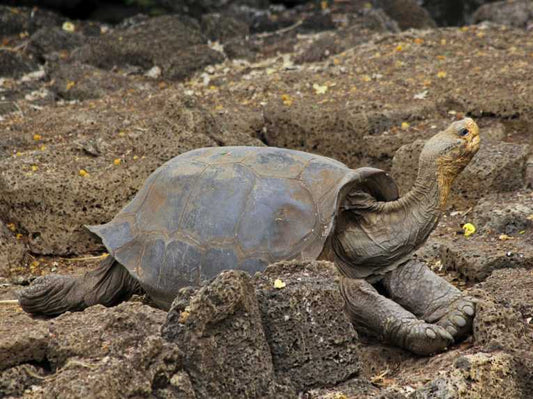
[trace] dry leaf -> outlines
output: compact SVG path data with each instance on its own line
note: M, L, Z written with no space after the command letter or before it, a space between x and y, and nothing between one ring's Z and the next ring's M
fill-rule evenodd
M327 92L328 88L328 86L326 85L319 85L316 83L313 84L313 89L315 90L315 94L324 94Z
M274 288L279 289L285 288L286 287L286 283L279 279L276 279L274 282Z
M476 227L471 223L467 223L463 225L464 235L465 237L469 237L470 236L476 232Z
M63 23L62 28L65 31L70 32L74 32L75 30L75 25L71 22L67 21Z

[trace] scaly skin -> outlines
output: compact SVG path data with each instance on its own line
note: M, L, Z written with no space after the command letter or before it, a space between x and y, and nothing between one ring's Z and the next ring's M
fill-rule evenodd
M390 298L411 312L417 317L431 323L435 323L448 331L456 341L466 336L471 331L475 307L474 299L465 296L455 287L434 273L425 265L418 261L410 260L385 276L382 282Z
M131 297L131 295L141 290L139 283L131 276L127 270L116 262L111 256L102 261L98 268L79 277L69 276L51 275L40 277L34 281L30 287L23 290L18 293L20 306L28 313L49 316L55 316L68 311L80 311L92 305L99 304L106 306L113 306Z
M346 303L346 309L352 320L357 327L371 333L378 333L382 339L420 355L429 355L443 350L453 342L453 337L442 327L424 322L393 301L379 294L371 284L362 279L342 278L340 283L341 291Z
M341 290L347 302L347 309L355 324L417 354L427 355L442 350L456 339L460 339L470 332L475 308L472 300L461 296L461 292L433 273L421 263L409 260L411 254L425 242L431 232L436 226L445 207L452 183L457 176L468 164L479 148L479 130L474 121L468 118L454 123L447 129L432 137L425 145L420 155L418 176L412 189L404 196L394 201L379 201L363 190L349 194L341 205L336 230L331 240L335 261L344 277ZM383 297L369 285L382 279L391 299Z

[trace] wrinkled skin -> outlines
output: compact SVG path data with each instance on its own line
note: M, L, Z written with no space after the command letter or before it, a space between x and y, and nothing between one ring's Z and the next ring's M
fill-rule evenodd
M348 197L332 239L332 244L335 260L345 277L341 283L341 291L347 303L347 310L356 325L390 342L421 355L428 355L442 350L471 331L475 307L473 300L462 296L460 291L434 273L421 263L409 259L409 255L424 243L437 224L446 204L447 197L454 179L470 161L479 148L479 135L477 126L470 118L454 123L446 130L436 135L426 143L420 157L418 177L411 191L396 201L380 202L363 193L355 197ZM384 287L387 297L383 296L369 283L379 282Z
M479 131L474 121L468 118L454 123L427 142L420 156L418 177L411 191L401 198L391 201L378 201L371 192L363 189L347 194L340 205L336 219L336 226L328 240L320 257L335 262L343 276L340 287L346 302L346 310L357 327L416 354L427 355L441 351L470 332L475 309L474 300L462 296L461 292L431 271L421 263L410 259L410 255L426 241L445 208L447 198L454 179L470 161L479 148ZM32 314L57 315L69 310L81 310L95 304L114 305L129 298L133 293L142 291L140 284L124 267L110 256L95 270L77 278L68 276L48 276L37 279L34 284L19 294L19 301L24 310ZM381 295L372 284L379 284L385 293Z

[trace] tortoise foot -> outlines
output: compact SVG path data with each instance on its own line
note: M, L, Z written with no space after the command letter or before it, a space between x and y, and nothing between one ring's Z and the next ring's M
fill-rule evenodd
M385 331L386 331L385 338L399 346L412 352L419 355L426 356L445 350L448 346L454 342L452 335L441 326L430 324L418 319L406 319L402 320L388 320Z
M35 280L30 287L18 292L19 303L23 310L34 315L38 315L55 316L70 310L80 310L84 308L82 297L76 294L76 279L70 276L48 275L49 276L40 277Z
M449 304L447 313L436 322L437 325L445 329L452 335L455 341L459 340L467 336L472 330L473 319L475 314L475 301L472 297L461 297Z

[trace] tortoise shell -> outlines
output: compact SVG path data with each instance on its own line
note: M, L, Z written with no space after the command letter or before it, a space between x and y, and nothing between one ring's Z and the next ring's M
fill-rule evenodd
M342 198L350 191L364 186L378 198L389 200L397 198L397 189L391 179L381 170L370 168L351 169L341 163L329 158L297 151L270 147L217 147L194 150L175 157L153 172L133 200L108 224L87 227L100 237L111 255L137 279L155 302L167 308L181 287L200 284L227 269L238 269L253 273L264 270L267 265L280 260L299 259L316 259L321 253L334 225L335 216Z

